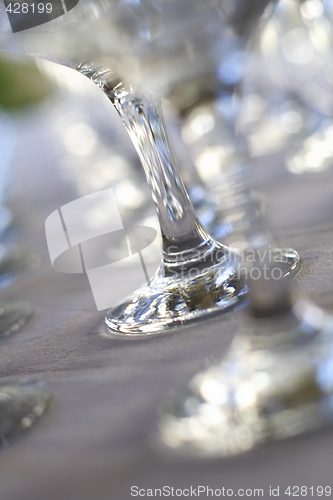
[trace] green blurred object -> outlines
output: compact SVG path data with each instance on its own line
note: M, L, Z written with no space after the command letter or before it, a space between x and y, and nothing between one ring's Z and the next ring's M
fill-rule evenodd
M0 108L2 107L9 111L18 111L25 107L33 105L39 102L49 95L52 90L51 84L43 74L39 70L33 60L26 60L22 58L17 58L14 53L11 61L8 56L0 59Z

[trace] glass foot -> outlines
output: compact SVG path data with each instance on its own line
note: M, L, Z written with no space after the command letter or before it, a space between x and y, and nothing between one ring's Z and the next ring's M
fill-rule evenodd
M20 302L10 302L6 303L0 303L0 340L8 336L20 329L28 320L32 315L32 309L30 305L26 303Z
M24 381L13 384L6 384L0 385L0 446L7 446L12 439L23 432L29 429L46 411L51 399L51 396L45 384L40 382Z
M218 313L229 310L246 296L247 288L243 278L237 272L238 267L234 261L228 265L224 262L213 266L193 277L165 277L161 269L156 273L149 285L144 285L108 313L105 320L108 327L118 333L130 335L144 335L160 333L182 325L191 323L207 317L208 314Z
M198 321L210 314L225 312L246 298L247 288L244 277L240 271L241 259L237 265L237 256L231 252L232 259L229 265L224 261L213 266L193 277L165 277L160 269L149 284L144 285L108 313L105 319L107 326L115 332L128 335L144 335L155 334ZM299 255L295 250L289 249L274 248L269 250L270 254L269 259L272 264L281 271L280 275L286 277L295 275L300 268L301 262Z
M333 422L333 377L331 368L333 364L333 319L311 303L299 301L292 312L274 320L270 318L253 321L251 332L236 337L223 363L198 374L192 379L184 395L176 401L170 401L160 421L161 438L168 446L184 453L223 457L240 454L266 442L288 438L323 427Z

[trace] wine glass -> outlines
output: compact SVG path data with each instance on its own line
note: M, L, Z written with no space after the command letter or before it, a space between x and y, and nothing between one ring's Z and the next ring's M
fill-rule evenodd
M333 317L304 297L292 297L286 280L265 279L263 272L259 280L249 280L252 302L242 328L237 334L221 363L195 375L177 398L171 398L165 406L160 422L161 437L166 444L179 452L218 457L226 457L243 453L269 441L281 440L316 430L331 424L333 415L332 399L333 395L332 373L333 349L332 337ZM265 267L272 265L266 262Z
M181 6L174 2L161 2L158 9L154 2L139 2L134 6L125 1L93 2L81 0L76 7L65 15L52 20L41 28L28 29L29 33L20 32L10 33L7 21L7 33L1 37L2 46L65 64L86 75L103 90L113 103L125 124L142 161L157 209L163 241L163 263L149 283L139 289L107 314L106 323L114 331L125 334L142 335L160 332L227 310L236 305L246 294L246 286L238 273L242 254L217 242L207 232L197 218L173 159L165 132L160 109L151 88L160 95L173 93L192 86L199 99L186 105L191 109L207 99L222 108L230 103L230 87L234 94L235 82L229 80L243 56L247 37L270 2L266 0L257 0L251 8L242 0L235 6L227 0L218 3L186 2ZM5 13L3 9L2 26L6 24ZM28 10L26 21L33 14ZM54 31L45 33L47 26Z
M209 200L216 200L219 217L212 217L208 224L209 232L220 242L243 250L270 247L271 256L280 256L281 266L284 276L292 276L300 269L300 256L296 251L290 248L276 248L273 238L266 226L265 217L265 209L260 194L256 192L252 181L253 169L244 136L239 131L238 123L242 99L238 94L242 72L236 78L235 83L225 93L225 98L229 100L228 106L216 108L212 102L206 101L199 106L186 111L184 107L184 98L170 96L177 114L182 117L180 133L189 150L205 186L205 194Z

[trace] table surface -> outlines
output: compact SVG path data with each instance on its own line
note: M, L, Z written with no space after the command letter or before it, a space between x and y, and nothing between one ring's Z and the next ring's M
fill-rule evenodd
M332 484L332 468L333 430L328 430L282 442L267 445L245 455L229 459L209 460L182 458L166 452L157 439L158 412L161 404L171 391L205 366L218 362L223 356L236 332L246 323L246 310L235 311L198 325L149 338L124 338L106 334L103 322L104 312L96 312L86 276L61 274L54 271L49 262L44 231L44 221L53 210L77 197L72 186L59 178L57 167L59 153L50 124L50 118L59 104L55 101L50 107L32 111L15 122L20 143L13 166L20 186L20 197L16 201L16 218L23 227L29 227L23 241L36 247L43 259L38 271L21 273L11 285L1 291L2 300L23 299L32 303L35 311L34 317L22 330L1 343L0 354L0 373L2 382L27 378L45 381L54 398L49 412L42 421L0 454L0 500L125 500L131 498L130 487L136 485L142 488L161 488L165 485L181 488L203 485L213 488L263 488L268 499L269 486L280 487L282 493L290 485L324 486ZM333 309L333 221L332 170L299 176L288 173L283 165L283 155L272 158L261 158L256 161L255 176L270 205L269 219L277 244L295 247L302 256L303 266L293 285L295 290L303 292L328 309ZM114 297L122 297L123 273L114 285Z

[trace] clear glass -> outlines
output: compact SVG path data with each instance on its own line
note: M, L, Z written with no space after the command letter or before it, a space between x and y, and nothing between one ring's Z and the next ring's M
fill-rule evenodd
M331 168L329 128L331 124L332 80L332 2L323 0L316 1L280 0L271 18L258 38L254 48L256 52L256 59L246 78L245 99L244 129L248 136L253 156L282 153L288 170L291 174L314 173Z
M220 365L208 369L194 376L181 394L167 403L160 422L161 436L165 443L172 448L187 454L225 457L246 452L269 441L285 439L331 425L333 416L332 403L333 394L332 387L332 335L333 317L307 299L292 297L286 280L275 281L264 278L256 281L250 279L248 283L251 301L247 316L242 327ZM299 8L308 15L310 10L320 18L324 10L323 3L319 2L288 2L289 6ZM303 48L303 56L308 57L302 46L292 42L291 37L284 49L291 55ZM267 71L265 64L260 71L268 77L279 73L283 82L288 81L283 71ZM318 149L316 154L319 167L321 158L327 153L327 148ZM292 83L299 90L305 90L298 83L302 73L301 69ZM314 93L313 99L319 96Z
M261 280L250 282L252 304L241 330L236 336L220 365L212 367L195 375L179 397L171 400L165 405L160 424L161 437L168 446L182 453L225 457L243 453L270 441L281 440L322 428L331 424L333 415L332 399L333 395L332 372L333 348L332 340L333 318L308 300L291 298L286 280Z
M217 308L221 310L237 304L238 296L244 296L245 286L236 274L240 261L240 254L216 242L205 230L196 215L174 161L171 153L162 118L162 112L153 93L147 91L143 97L133 91L131 87L117 81L115 73L104 66L97 66L85 63L75 68L99 85L112 102L125 125L142 162L156 207L161 229L163 250L163 262L150 283L141 288L108 314L106 320L108 326L118 332L132 334L143 334L154 333L178 326L187 321L193 321Z
M7 234L13 222L13 214L7 205L8 201L8 194L10 182L10 175L11 163L16 144L14 127L11 119L5 111L0 110L0 148L1 152L0 161L0 288L4 288L10 284L15 278L19 272L28 267L29 258L32 256L32 252L22 248L12 242L12 238ZM32 314L32 310L31 306L23 302L0 302L0 340L4 339L21 328L28 320Z
M179 3L162 1L157 10L155 2L139 2L135 6L124 1L92 2L81 0L79 5L65 15L39 27L18 33L2 35L2 42L9 47L70 66L84 74L97 83L113 102L127 129L142 161L160 222L163 245L163 261L152 280L128 297L118 306L108 313L105 323L113 330L123 334L142 335L160 332L230 308L245 296L246 287L238 272L242 254L219 243L209 235L197 218L171 154L159 106L150 88L158 95L171 94L190 85L197 96L196 101L186 103L187 110L207 100L219 106L224 94L233 95L241 74L246 40L270 2L266 0L258 0L250 7L244 0L233 6L226 0L219 5L203 3L199 1ZM93 63L85 63L91 55Z

